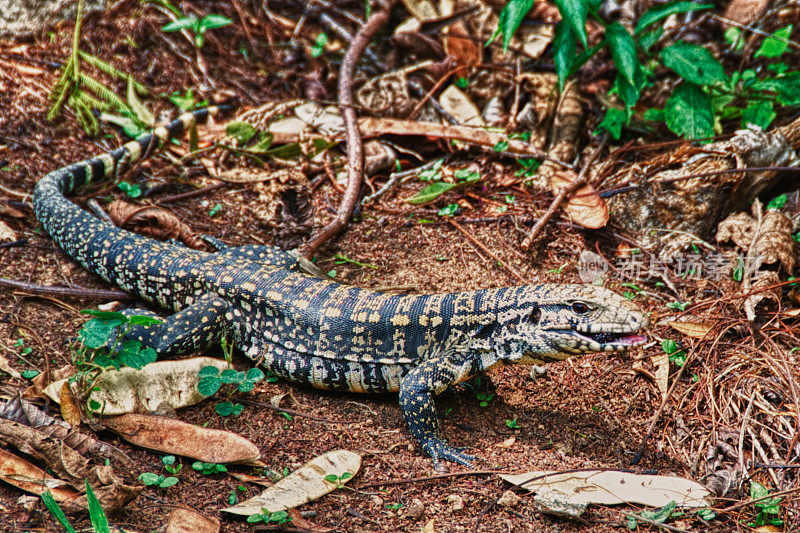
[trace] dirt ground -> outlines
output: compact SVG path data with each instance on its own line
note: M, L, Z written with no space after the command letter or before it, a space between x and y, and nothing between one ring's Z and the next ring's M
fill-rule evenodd
M657 342L621 355L592 355L549 365L545 374L531 378L530 367L502 367L480 380L448 390L436 400L446 437L456 446L464 446L479 458L477 469L520 472L531 470L624 469L699 479L711 425L708 404L692 402L704 387L712 387L721 361L751 334L740 328L712 355L707 346L682 376L657 423L640 464L629 466L663 398L654 382L633 366L653 369L649 358L663 352ZM641 508L592 506L580 520L567 520L539 512L524 491L517 491L522 501L513 507L496 503L511 486L493 474L470 474L468 469L452 466L450 472L464 475L424 480L436 472L411 441L395 397L329 393L281 381L261 384L243 399L264 402L286 392L297 400L296 409L323 420L283 416L247 402L239 417L221 418L210 400L174 414L183 421L234 431L257 444L270 471L291 470L325 451L342 448L364 454L362 470L349 486L299 508L303 517L316 526L341 531L419 531L433 518L436 531L605 531L625 529L625 516ZM71 47L71 23L30 39L0 41L0 196L18 215L0 215L25 242L0 248L0 277L47 285L110 288L62 254L42 230L27 203L36 180L45 173L126 142L111 125L98 137L88 137L70 111L48 122L48 94ZM339 237L318 252L319 265L345 283L372 288L402 287L412 292L441 292L519 284L513 275L432 208L410 206L401 200L420 188L418 181L400 185L379 203L364 207ZM612 256L620 241L612 228L591 232L555 218L530 252L520 251L523 237L549 203L550 197L515 184L504 187L488 185L475 197L460 197L470 205L455 220L474 239L530 282L578 282L577 255L584 248ZM218 101L234 96L246 105L307 95L309 83L321 88L321 99L334 100L331 65L295 57L296 51L265 44L281 34L272 22L247 23L268 38L250 35L252 61L236 51L249 41L239 16L229 2L196 2L198 11L222 13L236 21L231 26L210 31L202 52L209 76L218 86L202 94ZM159 30L165 19L129 0L84 20L82 48L132 73L158 96L197 86L193 49ZM70 362L68 344L86 318L78 312L105 301L57 297L37 297L3 288L0 292L0 345L6 357L19 371L58 368ZM234 490L241 501L262 489L225 475L202 476L184 459L178 485L165 489L149 488L110 521L127 531L157 531L175 506L188 505L222 521L224 531L247 531L254 526L219 513ZM204 194L162 205L199 234L207 234L232 244L275 241L252 215L252 184L228 184ZM55 522L39 502L34 512L25 512L18 502L22 491L0 483L0 528L4 531L58 530ZM153 196L183 193L208 184L198 164L181 173L157 157L126 179L178 177ZM741 528L755 513L745 505L707 523L691 512L669 524L678 530L724 531ZM98 436L131 456L137 469L124 473L132 484L142 472L163 473L161 455L133 447L108 432ZM317 229L330 219L342 195L325 179L313 193ZM490 182L514 173L510 165L486 154L458 155L477 162ZM636 295L635 300L656 319L668 314L663 301L677 299L653 288ZM684 298L721 295L721 288L687 283L679 288ZM104 203L121 192L106 184L75 198L82 206L90 196ZM796 494L783 501L787 532L798 526ZM25 389L29 383L2 375L2 395ZM746 487L714 502L718 509L747 499ZM517 201L504 215L491 208L508 193ZM663 324L654 328L655 338L680 338ZM739 320L733 308L714 308L727 320ZM76 528L89 526L87 515L70 515ZM334 261L337 253L375 268ZM20 337L33 350L23 355L15 344ZM283 14L296 21L302 11L293 7ZM235 367L249 368L249 362L237 353ZM463 498L463 509L453 510L453 495ZM424 506L422 514L409 516L417 500ZM770 480L761 469L754 478L767 485ZM684 420L690 433L675 437ZM608 286L622 292L628 289L613 281ZM167 111L163 97L154 107ZM124 83L111 84L124 95ZM209 205L222 208L209 217ZM484 407L480 399L494 394ZM252 474L252 468L232 467ZM678 370L671 367L671 384Z

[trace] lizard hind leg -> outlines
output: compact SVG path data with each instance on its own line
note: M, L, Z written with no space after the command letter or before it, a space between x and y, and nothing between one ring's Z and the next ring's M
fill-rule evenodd
M157 319L161 323L147 326L135 325L124 335L124 340L138 340L145 346L153 348L159 358L169 355L181 355L204 349L209 346L218 342L228 329L229 319L225 316L230 306L226 300L210 295L201 298L191 305L168 317L160 317L151 311L140 309L130 309L123 312L127 316L139 315Z

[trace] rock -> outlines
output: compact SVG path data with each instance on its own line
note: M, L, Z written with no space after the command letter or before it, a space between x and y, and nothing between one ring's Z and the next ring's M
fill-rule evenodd
M43 30L56 21L75 19L77 8L77 2L70 0L0 0L0 37L9 36L20 37L29 35ZM90 12L105 9L105 0L85 0L83 11L84 16Z
M413 520L418 520L424 515L425 511L425 506L423 502L417 498L411 499L411 501L405 511L405 516Z
M463 498L459 495L455 494L452 494L447 497L447 502L450 506L450 511L454 512L463 510L464 506L464 502Z
M497 502L500 506L512 508L517 506L521 499L517 494L510 490L506 490Z

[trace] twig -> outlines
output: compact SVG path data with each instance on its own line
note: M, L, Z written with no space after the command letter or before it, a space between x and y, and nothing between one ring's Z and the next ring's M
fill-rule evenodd
M574 192L588 183L588 171L605 146L607 138L606 135L584 164L575 180L565 187L560 189L547 210L533 227L521 245L523 249L528 249L536 238L540 235L545 226L554 215L566 198Z
M106 299L110 300L125 299L133 299L134 297L125 292L115 290L97 289L91 289L77 286L75 287L51 286L19 281L6 278L0 278L0 286L7 287L39 296L65 296L81 298Z
M471 242L481 250L488 255L499 264L520 281L524 283L526 280L514 268L497 256L471 235L459 224L452 219L448 219L448 222L459 231Z
M372 37L388 22L392 8L397 0L388 0L383 10L375 12L353 38L343 60L340 72L338 91L339 105L346 129L348 160L348 179L347 186L337 213L333 220L303 247L302 252L305 257L311 258L319 247L341 231L351 216L356 205L363 178L364 161L362 140L358 127L356 111L353 105L352 85L356 64Z

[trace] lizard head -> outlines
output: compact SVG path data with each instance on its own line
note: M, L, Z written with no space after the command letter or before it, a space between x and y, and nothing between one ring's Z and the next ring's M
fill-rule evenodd
M635 304L609 289L591 285L555 285L543 287L520 287L516 308L522 313L503 325L494 345L498 358L510 362L536 362L563 359L582 353L620 351L644 343L647 338L636 333L648 326L648 318Z

